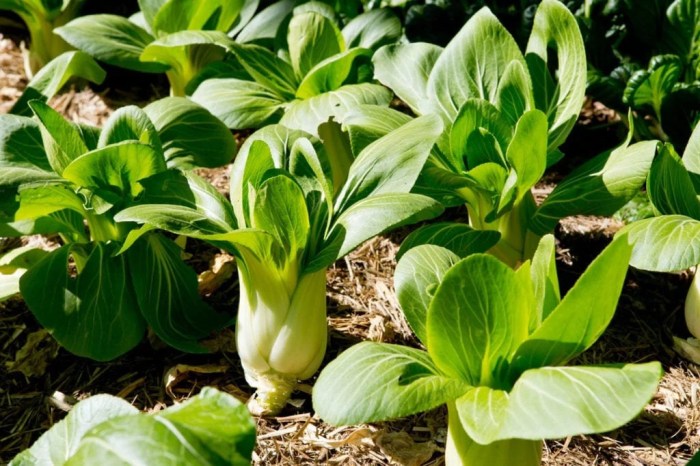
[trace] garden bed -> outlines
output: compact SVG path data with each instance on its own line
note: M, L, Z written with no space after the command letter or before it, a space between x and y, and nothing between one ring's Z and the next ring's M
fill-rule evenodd
M203 386L212 385L245 401L254 391L246 385L235 351L232 331L224 331L210 343L220 350L210 355L187 355L165 347L151 338L123 357L107 364L76 357L58 347L51 337L44 333L19 297L0 304L0 463L4 463L29 445L61 417L74 402L97 393L112 393L147 411L158 410L196 394ZM577 362L597 364L661 360L666 373L653 400L636 420L616 431L600 435L580 436L546 443L543 465L683 465L700 446L700 371L673 354L671 335L686 335L681 310L689 280L685 274L655 274L631 269L613 322L596 345L581 356ZM445 412L441 409L390 423L336 428L323 423L311 413L311 380L298 391L279 418L257 419L258 441L254 456L254 464L378 464L442 464L446 433ZM402 232L372 240L330 268L327 275L330 335L327 361L360 339L418 345L397 306L393 291L394 258ZM568 219L558 228L558 265L564 289L568 287L609 240L620 225L608 219L580 217ZM162 95L167 92L148 83L147 91L112 83L98 90L68 90L51 100L51 105L71 120L100 125L113 110L128 103L143 104L143 95ZM0 111L7 111L26 84L18 44L9 38L0 39ZM234 313L239 289L234 276L206 297L216 310ZM192 265L201 273L218 261L227 260L219 251L198 241L187 243ZM200 172L225 193L228 188L225 168ZM580 125L612 117L591 103L582 114ZM0 254L22 243L2 238ZM590 155L591 149L578 142L575 146L579 157ZM34 237L28 240L53 248L53 240ZM549 191L559 177L554 174L540 190ZM448 215L463 215L459 210Z

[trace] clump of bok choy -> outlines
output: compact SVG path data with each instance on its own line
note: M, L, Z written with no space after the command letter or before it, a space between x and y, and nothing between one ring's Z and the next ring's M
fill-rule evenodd
M464 258L436 245L423 245L407 251L398 264L395 280L399 302L413 330L427 350L365 341L342 353L322 371L313 389L313 407L321 418L335 425L382 421L422 412L446 404L448 409L447 466L539 466L543 439L607 431L618 427L635 417L654 394L663 370L658 362L595 366L566 366L567 362L586 350L600 337L613 316L624 280L631 249L625 236L617 239L590 265L566 296L561 300L556 272L554 238L549 234L542 239L532 261L527 261L516 271L489 255L475 254Z
M73 48L60 37L54 33L54 29L65 24L75 18L85 0L0 0L0 10L7 10L16 13L26 24L29 34L30 45L28 50L24 50L24 62L26 75L31 78L45 65L58 56Z
M240 298L236 328L237 346L247 380L257 391L257 404L253 409L265 414L276 413L284 406L299 380L310 378L318 369L325 354L327 335L325 288L327 268L337 259L347 254L364 241L395 227L434 217L442 211L440 204L428 197L409 193L443 127L438 117L426 116L409 123L379 139L355 156L348 149L348 142L335 123L322 126L323 145L307 134L278 125L269 126L253 134L245 143L233 165L231 175L231 196L235 221L210 218L201 210L181 206L145 205L127 209L117 216L118 220L141 222L176 233L204 239L230 251L237 257L240 283Z
M232 129L261 128L264 124L277 122L294 129L300 129L315 135L318 126L343 108L364 104L389 105L392 93L382 86L372 82L372 71L370 59L375 49L382 45L395 42L401 34L401 26L397 17L388 9L374 10L357 16L341 30L332 8L320 2L310 2L295 7L287 27L285 42L277 54L262 46L253 44L231 43L231 51L248 76L221 74L203 82L194 93L192 98L218 116Z
M19 258L1 259L9 267L16 284L8 292L17 291L16 280L19 275L19 289L27 305L39 322L50 331L59 343L73 353L101 361L113 359L134 347L141 341L148 325L166 343L186 351L203 352L207 350L197 341L229 323L229 317L217 313L199 298L195 273L181 259L181 248L165 236L151 232L140 237L128 235L137 225L117 222L114 217L119 211L140 201L157 202L195 202L195 197L207 197L214 189L197 177L177 170L201 166L217 166L227 163L236 151L235 141L227 128L206 110L183 98L168 98L153 103L142 110L133 106L121 108L111 116L102 129L70 123L40 99L28 103L36 119L13 115L0 115L0 236L13 237L36 234L58 234L64 244L38 261L18 262ZM211 145L202 148L201 139L211 140Z
M531 35L524 56L510 34L486 7L469 20L459 33L445 48L423 43L389 45L378 50L373 59L377 79L389 87L419 115L439 114L445 124L445 128L417 184L416 191L432 196L447 205L467 205L472 228L499 232L501 239L491 252L512 267L531 258L540 237L552 231L560 218L574 214L610 215L624 205L641 187L655 153L656 142L630 145L630 140L614 151L601 154L583 166L557 187L541 205L536 204L532 190L547 168L564 156L559 149L576 122L586 90L586 59L581 35L574 17L564 5L554 0L544 0L537 9ZM364 106L343 115L341 120L350 133L355 149L411 118L388 108Z
M184 96L188 85L206 66L223 60L230 42L229 33L234 34L249 21L257 8L259 2L246 0L210 0L202 1L180 0L139 0L140 12L128 19L120 16L104 14L83 16L54 31L70 44L99 60L112 65L146 73L166 73L171 85L171 95Z
M630 264L640 269L659 272L681 271L700 264L700 167L700 124L693 132L681 159L671 144L664 144L659 155L652 164L647 181L647 191L649 199L657 212L658 216L631 223L620 233L628 233L634 247ZM676 346L681 354L700 363L700 288L700 273L696 272L687 296L685 306L685 317L688 328L693 337L687 341L675 337Z
M148 415L143 413L121 398L105 394L92 396L77 403L63 420L55 424L28 449L20 453L10 462L10 466L78 466L98 463L105 465L128 464L148 464L153 465L182 464L206 466L245 466L250 464L256 437L255 424L244 405L234 398L211 387L205 387L199 394L182 403Z

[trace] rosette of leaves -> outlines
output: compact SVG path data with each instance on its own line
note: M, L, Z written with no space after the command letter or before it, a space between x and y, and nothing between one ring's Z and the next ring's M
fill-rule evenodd
M28 449L19 454L10 462L10 466L78 466L97 463L106 466L149 464L155 465L240 466L250 465L252 453L256 441L255 425L246 407L232 396L206 386L199 394L182 403L148 415L143 413L121 398L104 394L91 396L75 405L64 419L55 424Z
M327 339L326 306L326 268L363 242L387 230L437 216L443 210L439 203L423 195L409 193L442 127L436 116L425 116L398 128L357 153L350 152L346 137L334 122L322 126L323 145L308 134L279 125L264 127L247 139L231 169L231 205L236 221L215 219L200 210L183 206L141 205L123 211L116 217L123 221L136 221L179 234L202 238L236 255L240 282L240 296L236 327L237 348L248 383L258 389L255 410L263 414L275 414L284 407L298 381L310 378L318 369L324 357Z
M70 44L107 64L141 72L154 73L166 73L171 87L171 96L185 96L188 83L207 66L224 60L230 39L227 34L236 35L256 12L259 1L252 0L139 0L140 12L128 19L120 16L104 14L83 16L54 31Z
M248 77L228 77L224 73L201 83L192 96L193 100L204 106L233 129L256 128L275 122L316 135L318 126L332 116L336 116L345 109L361 104L389 105L391 94L384 86L373 83L370 59L375 49L382 45L395 42L401 34L401 26L397 18L388 10L374 10L355 17L341 29L332 7L319 2L307 2L295 8L286 28L286 35L278 54L256 44L232 43L231 50Z
M59 343L72 353L102 361L113 359L134 347L141 341L148 325L165 343L185 351L202 352L207 351L198 341L227 324L230 318L214 311L199 298L195 273L181 259L181 248L168 238L153 231L136 240L128 240L130 231L137 225L117 222L114 215L144 198L151 202L195 202L195 196L205 197L215 190L197 176L179 171L197 166L213 167L227 163L235 153L236 144L228 129L204 109L183 98L169 98L152 103L143 110L132 106L115 111L102 129L70 123L42 101L29 102L36 119L3 114L0 136L0 236L15 237L36 234L59 234L62 245L28 268L19 280L19 291L37 320L50 331ZM168 190L149 189L149 185L159 187L166 179ZM202 137L212 143L202 147Z
M6 10L16 13L26 24L29 34L30 48L24 51L24 62L26 75L30 78L49 62L63 53L69 51L72 47L61 38L54 33L54 29L65 24L75 18L85 0L0 0L0 10Z
M322 419L334 425L384 421L422 412L447 404L448 426L445 457L446 465L539 466L543 440L612 430L634 419L654 394L663 371L659 362L592 366L566 365L593 344L611 322L623 284L631 249L625 237L617 239L597 257L567 294L561 300L555 266L555 240L550 234L542 239L533 260L514 270L489 255L475 254L464 258L436 245L422 245L408 251L398 263L395 280L399 304L426 350L365 341L342 353L322 371L313 389L313 408Z
M664 144L659 155L654 161L648 176L647 185L648 197L658 216L630 223L619 234L627 233L634 246L631 264L639 269L660 272L669 272L685 270L700 264L700 201L697 197L700 193L700 124L695 129L681 158L671 144ZM693 337L687 341L675 337L676 346L682 354L695 361L700 361L700 277L700 273L696 273L687 295L685 306L685 317L688 328Z
M539 5L525 56L513 38L488 9L479 10L445 49L425 43L392 45L381 48L374 57L376 78L388 86L418 114L439 114L446 128L433 151L414 191L430 195L449 207L466 203L472 228L495 231L502 237L491 253L513 266L531 258L540 237L553 231L559 219L572 214L612 215L639 191L655 153L656 143L630 145L631 138L618 148L599 155L574 172L538 206L531 191L547 168L564 156L558 148L564 142L576 121L584 98L586 63L582 40L575 19L565 6L555 0L545 0ZM341 120L350 133L354 151L381 134L410 120L409 116L390 109L364 106L346 114Z

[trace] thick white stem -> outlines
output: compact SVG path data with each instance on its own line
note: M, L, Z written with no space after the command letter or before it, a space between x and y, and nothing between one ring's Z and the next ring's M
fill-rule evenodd
M700 338L700 274L697 270L691 284L685 302L685 317L687 326L691 334L696 338Z

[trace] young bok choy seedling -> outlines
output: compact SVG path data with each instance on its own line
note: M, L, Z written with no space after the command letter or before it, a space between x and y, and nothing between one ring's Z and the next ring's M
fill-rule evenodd
M191 98L214 113L232 129L258 128L267 123L279 122L290 128L299 129L315 135L319 125L345 108L361 104L374 104L389 105L392 93L382 86L372 82L372 71L370 59L375 49L382 45L395 42L401 34L400 21L387 9L373 10L356 17L341 30L337 23L333 9L320 2L309 2L296 7L287 27L285 44L279 55L259 45L237 43L231 44L232 52L249 77L220 75L201 84Z
M659 216L634 222L623 229L620 233L628 233L634 247L630 264L640 269L659 272L681 271L700 264L700 201L698 197L700 193L700 124L693 132L681 159L670 143L664 144L659 155L654 161L648 175L647 186L648 197ZM700 274L696 271L685 301L685 317L688 328L693 337L687 341L675 337L676 346L683 355L700 363L700 289Z
M142 200L150 202L195 202L193 192L200 198L215 190L198 177L178 171L196 166L217 166L227 163L236 151L235 141L227 128L206 110L183 98L169 98L152 103L143 110L132 106L116 110L102 129L70 123L45 103L37 100L28 103L36 118L8 115L0 115L0 236L13 237L36 234L59 234L63 244L29 267L19 279L19 289L27 305L40 323L49 330L60 344L73 353L101 361L113 359L134 347L141 341L148 325L166 343L186 351L203 352L207 350L197 341L229 323L229 318L214 311L199 298L195 273L181 260L181 250L172 240L154 232L128 239L136 224L117 223L114 216L121 210ZM202 147L202 138L213 142L210 146ZM168 190L159 189L164 182L168 183Z
M582 38L575 19L565 6L554 0L544 0L538 7L525 55L508 32L487 8L483 8L468 21L459 33L445 48L423 43L391 45L380 48L373 58L376 78L388 86L419 115L439 114L446 126L417 184L416 192L427 194L448 205L467 204L471 227L500 233L501 239L491 252L513 267L531 258L541 236L552 231L560 218L574 214L610 215L624 205L641 187L655 153L655 142L631 145L629 140L614 151L601 154L583 166L557 187L541 205L536 204L532 190L547 168L564 156L559 149L576 122L584 97L586 85L586 61ZM351 134L355 149L411 118L388 108L364 106L343 115L342 122Z
M24 51L24 64L27 77L31 78L45 65L58 56L73 48L60 37L54 33L54 29L65 24L75 18L85 0L0 0L0 10L6 10L16 13L26 24L29 34L29 49Z
M233 164L231 175L231 199L236 222L210 218L199 209L174 205L136 206L121 212L116 219L140 222L176 233L204 239L230 251L237 257L240 285L240 297L236 328L237 347L248 383L257 389L257 406L252 405L253 410L266 414L277 413L284 405L299 381L311 377L318 369L324 357L327 339L326 306L326 269L361 243L389 229L434 217L443 210L439 203L425 196L409 193L442 128L439 117L428 116L417 119L377 140L354 157L334 122L319 129L325 137L323 146L308 134L279 125L269 126L255 133L247 140Z
M663 370L658 362L593 366L566 366L568 362L591 346L600 337L613 316L624 281L631 249L625 236L616 240L592 263L569 292L561 300L555 265L554 236L544 236L533 258L515 271L490 255L476 254L464 258L436 245L422 245L408 251L399 262L395 278L398 300L411 326L427 350L365 341L342 353L322 371L313 389L313 408L324 421L339 425L389 420L447 405L448 425L445 463L449 466L539 466L544 439L607 431L618 427L635 417L654 394Z

